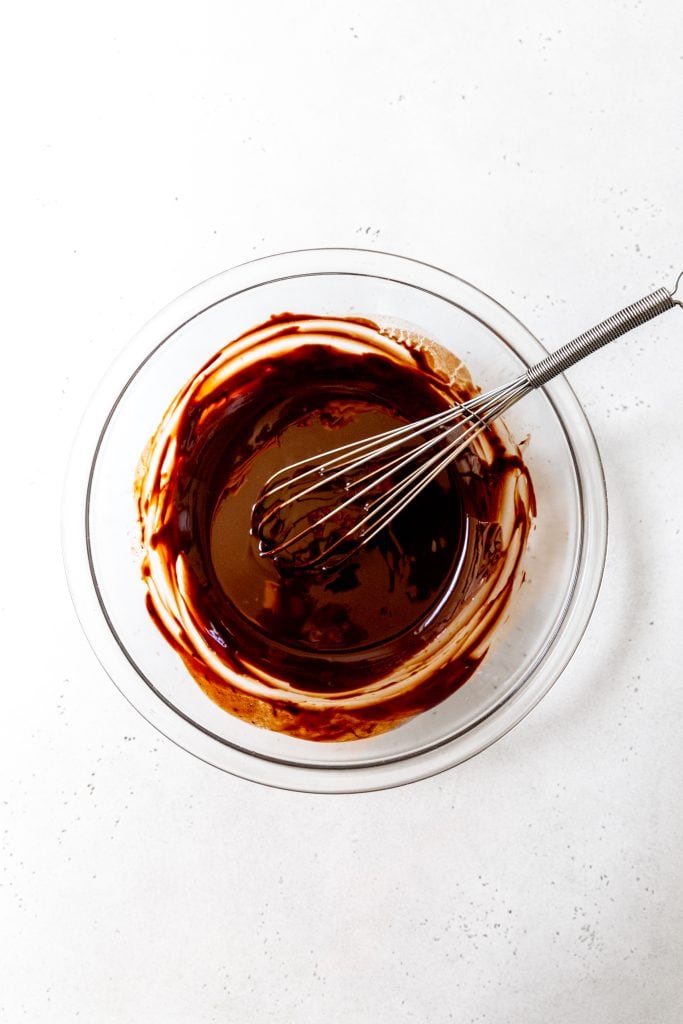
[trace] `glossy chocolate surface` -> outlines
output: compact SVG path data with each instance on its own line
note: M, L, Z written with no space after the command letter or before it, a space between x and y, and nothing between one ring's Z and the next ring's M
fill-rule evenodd
M297 460L437 412L477 392L465 369L451 354L406 331L383 330L370 321L282 314L224 346L175 397L143 458L136 482L148 608L161 631L180 654L193 677L218 705L255 724L314 740L354 739L383 731L443 700L463 684L477 667L521 577L522 558L533 513L533 491L521 456L501 425L492 426L455 464L443 472L372 543L334 569L292 570L286 563L261 557L251 518L263 485L275 471Z

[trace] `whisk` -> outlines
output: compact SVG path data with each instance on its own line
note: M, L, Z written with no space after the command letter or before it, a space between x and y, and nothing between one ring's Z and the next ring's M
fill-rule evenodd
M601 347L677 305L683 306L682 272L672 292L664 287L628 306L557 349L510 382L433 415L290 464L269 477L254 508L253 531L259 539L259 555L279 560L290 569L329 569L338 566L383 531L423 489L467 449L488 424L505 413L516 402Z

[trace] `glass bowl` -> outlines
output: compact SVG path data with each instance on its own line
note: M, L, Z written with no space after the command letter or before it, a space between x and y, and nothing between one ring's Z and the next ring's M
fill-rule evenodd
M561 377L524 399L504 417L516 440L530 439L524 451L536 491L537 515L526 558L526 579L511 603L508 619L495 633L492 647L470 680L447 700L396 729L368 739L338 743L311 742L255 727L226 713L205 695L154 625L145 608L133 481L139 457L174 395L214 352L249 328L280 312L366 317L384 324L407 326L453 350L467 365L477 383L484 389L506 382L548 353L530 332L500 304L465 281L427 264L389 254L355 249L320 249L279 254L235 267L193 288L170 304L141 330L104 378L85 416L75 442L65 490L63 543L68 582L79 619L100 662L123 694L161 732L197 757L242 778L283 788L314 792L357 792L399 785L435 774L475 755L511 729L546 693L565 667L585 630L597 596L605 560L607 517L604 477L593 434L568 381Z

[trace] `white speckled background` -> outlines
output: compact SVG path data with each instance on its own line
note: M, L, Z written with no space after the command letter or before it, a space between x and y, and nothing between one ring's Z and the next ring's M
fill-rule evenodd
M59 544L59 499L70 440L95 383L135 329L181 290L229 265L274 251L317 245L372 245L440 264L496 295L552 347L661 284L670 286L683 264L683 14L679 0L408 2L131 3L43 2L14 4L3 20L0 68L6 110L1 194L3 322L0 352L2 457L0 628L3 648L0 822L0 1019L4 1022L88 1022L428 1024L676 1024L681 1018L683 682L683 476L678 435L683 397L683 312L675 311L574 370L571 378L595 428L607 476L612 526L605 581L590 629L569 668L544 702L512 734L464 767L412 787L368 796L314 797L266 790L221 774L174 747L143 721L106 678L81 634L67 596Z

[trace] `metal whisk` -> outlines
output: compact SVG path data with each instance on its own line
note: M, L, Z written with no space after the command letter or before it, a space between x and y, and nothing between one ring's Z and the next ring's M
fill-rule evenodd
M293 569L328 569L338 565L378 535L412 500L475 440L488 424L506 412L517 401L602 346L677 305L683 306L682 273L673 291L662 288L632 304L572 340L525 371L509 383L423 419L293 463L269 478L254 509L253 523L261 556L274 558Z

